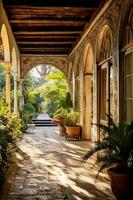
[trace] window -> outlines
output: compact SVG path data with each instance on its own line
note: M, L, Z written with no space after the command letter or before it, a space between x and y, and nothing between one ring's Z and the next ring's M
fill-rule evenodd
M133 50L132 48L132 52L129 52L125 53L124 60L125 60L124 65L125 65L124 68L124 81L125 85L124 90L124 96L125 112L125 121L127 122L131 122L133 119Z
M111 60L110 60L99 66L98 74L99 84L99 115L100 119L99 119L101 123L108 120L106 114L112 115L113 113L113 69Z

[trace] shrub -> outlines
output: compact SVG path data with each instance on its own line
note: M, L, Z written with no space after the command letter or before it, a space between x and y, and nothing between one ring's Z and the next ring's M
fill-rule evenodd
M75 111L72 109L70 109L67 113L65 117L65 125L69 126L73 126L78 124L79 123L79 119L80 115L79 112Z
M4 181L4 172L9 161L10 156L12 149L12 148L15 144L16 139L20 136L21 132L20 130L21 128L21 120L17 117L14 116L10 114L7 114L3 116L0 116L0 188L1 188Z

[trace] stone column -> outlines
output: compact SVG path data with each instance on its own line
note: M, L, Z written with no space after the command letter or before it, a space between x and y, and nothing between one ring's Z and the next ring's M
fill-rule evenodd
M7 62L5 62L4 65L5 65L6 77L6 107L7 111L9 111L10 113L11 109L11 90L10 77L10 73L11 63Z
M15 71L14 76L14 110L13 114L17 116L19 115L18 108L18 99L17 86L17 74Z
M76 82L74 74L73 73L72 80L72 96L73 106L75 109L75 92L76 94L75 88L76 90L75 86L75 82Z
M24 103L23 90L23 85L22 87L23 83L23 79L20 79L19 82L19 106L21 110L22 110Z

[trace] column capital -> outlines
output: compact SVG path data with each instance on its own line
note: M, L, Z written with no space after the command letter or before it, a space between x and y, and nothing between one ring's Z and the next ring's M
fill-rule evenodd
M11 67L11 63L6 61L4 63L5 67L11 68L9 67Z

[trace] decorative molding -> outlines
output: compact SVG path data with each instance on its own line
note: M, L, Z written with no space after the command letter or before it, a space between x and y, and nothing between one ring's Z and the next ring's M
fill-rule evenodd
M52 65L56 67L62 71L66 74L67 72L67 57L65 56L57 56L59 57L55 56L22 56L21 59L21 78L23 78L28 72L29 71L34 67L40 64L48 64Z

